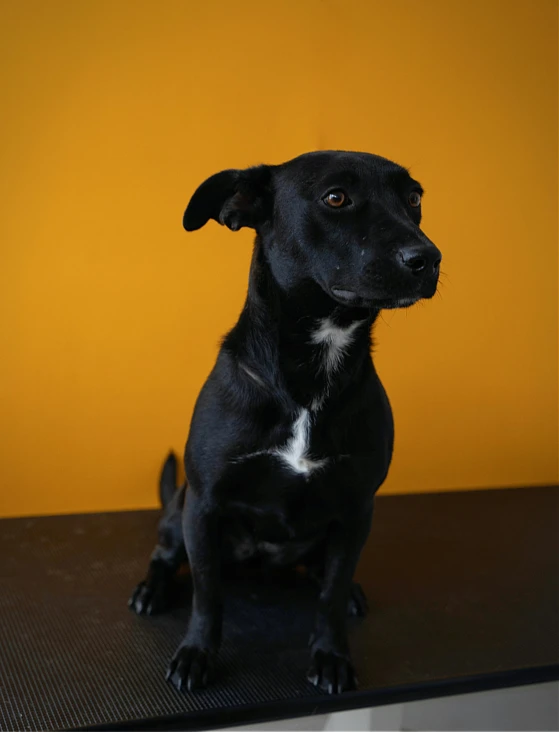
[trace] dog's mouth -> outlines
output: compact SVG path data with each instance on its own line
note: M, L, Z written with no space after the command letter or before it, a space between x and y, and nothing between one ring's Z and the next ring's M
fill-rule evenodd
M334 287L331 289L331 293L337 301L341 302L348 305L354 305L362 299L358 294L351 290L343 289Z
M331 288L331 296L340 304L351 307L358 307L372 309L393 309L410 307L420 300L423 296L417 295L404 297L384 298L364 298L354 291L335 287Z

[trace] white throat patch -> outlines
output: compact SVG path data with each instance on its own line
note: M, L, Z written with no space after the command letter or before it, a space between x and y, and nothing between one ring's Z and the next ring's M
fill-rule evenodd
M318 345L323 345L325 348L325 360L323 366L327 374L332 374L341 364L343 357L354 338L354 334L356 330L363 321L356 321L350 325L344 328L336 325L329 318L325 318L320 323L318 328L311 335L311 343Z

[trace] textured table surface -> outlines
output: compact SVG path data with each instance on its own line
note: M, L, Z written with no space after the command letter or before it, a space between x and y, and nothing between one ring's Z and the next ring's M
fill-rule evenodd
M188 615L189 587L186 577L175 609L167 616L140 618L127 609L127 599L135 583L143 577L154 541L157 514L152 511L0 520L0 730L53 730L85 727L194 729L305 714L554 678L559 677L559 596L558 491L554 488L522 489L378 498L374 527L358 569L358 575L372 607L367 619L351 621L351 643L361 690L335 698L325 697L304 680L317 590L295 572L280 581L238 577L227 581L224 638L216 684L206 691L180 694L164 681L166 664L182 636Z

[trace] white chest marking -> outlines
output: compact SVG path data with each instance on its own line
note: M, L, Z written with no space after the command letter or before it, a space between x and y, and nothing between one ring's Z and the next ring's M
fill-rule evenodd
M321 321L319 326L311 335L311 343L325 346L325 355L324 368L329 375L335 371L341 364L343 357L354 338L354 334L362 321L356 321L347 327L343 328L333 323L328 317Z
M309 473L321 467L327 462L325 459L317 461L312 460L308 456L311 420L311 416L309 410L302 408L297 418L293 425L291 437L283 447L274 449L271 453L278 457L293 470L298 473Z

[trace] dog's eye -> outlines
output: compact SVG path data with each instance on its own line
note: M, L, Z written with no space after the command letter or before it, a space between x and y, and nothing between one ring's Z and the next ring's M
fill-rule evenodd
M331 207L336 208L340 208L350 203L348 196L341 190L334 190L327 194L323 199L324 203Z
M408 201L411 206L415 208L419 207L421 203L421 195L418 191L414 191L409 194L409 196Z

